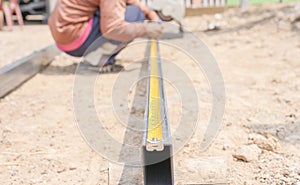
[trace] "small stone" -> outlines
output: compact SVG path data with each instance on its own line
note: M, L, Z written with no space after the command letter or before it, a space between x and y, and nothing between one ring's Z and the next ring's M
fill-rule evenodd
M230 148L230 145L226 143L225 143L222 148L224 151Z
M228 126L232 126L232 122L228 122L227 121L226 126L230 127Z
M262 135L258 134L255 134L249 135L248 139L252 141L252 143L257 145L260 148L264 150L271 151L277 151L280 147L280 145L278 139L271 135L272 134L266 133Z
M274 177L275 179L279 179L283 176L280 174L275 174Z
M285 127L280 127L276 129L276 136L280 139L285 139L286 135L287 135L287 131L286 131Z
M253 144L251 145L246 145L240 146L236 148L234 153L233 156L235 158L241 160L245 162L250 162L258 159L258 157L261 152L261 150L256 146L258 145Z
M70 166L72 167L69 167L69 170L73 171L71 170L76 170L78 168L74 166Z
M136 112L135 106L134 108L133 106L130 110L130 114L135 114Z
M61 168L57 170L57 173L61 173L67 170L65 168Z
M138 94L138 95L142 97L145 96L145 92L143 92L139 91Z
M286 182L284 183L288 182L288 178L284 177L281 177L280 180L282 182Z
M284 177L289 177L290 172L288 170L284 170L282 174Z
M292 183L292 185L300 185L300 181Z
M300 177L300 167L298 168L296 168L295 171Z

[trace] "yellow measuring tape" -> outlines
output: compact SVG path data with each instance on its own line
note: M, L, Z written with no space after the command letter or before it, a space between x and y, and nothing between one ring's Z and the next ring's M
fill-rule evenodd
M149 147L147 147L148 151L159 150L157 151L163 150L163 136L162 129L161 108L161 91L159 71L158 56L158 45L157 41L153 39L151 42L150 68L150 81L148 105L148 122L147 139L147 143Z

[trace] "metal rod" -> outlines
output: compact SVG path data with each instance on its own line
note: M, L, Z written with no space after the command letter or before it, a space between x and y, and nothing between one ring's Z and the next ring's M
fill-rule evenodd
M0 98L2 98L20 86L47 66L60 52L54 45L51 45L41 50L19 60L10 64L0 68Z

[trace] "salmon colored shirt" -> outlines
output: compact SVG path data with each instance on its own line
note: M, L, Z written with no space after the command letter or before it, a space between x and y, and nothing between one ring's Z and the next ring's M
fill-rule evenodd
M146 8L139 0L58 0L55 8L49 18L48 23L53 37L57 44L62 45L66 45L71 43L75 41L85 32L94 13L98 9L100 9L101 23L101 31L105 37L111 39L124 42L130 41L138 37L146 36L146 23L129 23L124 21L125 15L126 6L127 4L139 6L146 15L149 13L150 9ZM100 30L100 24L99 27Z

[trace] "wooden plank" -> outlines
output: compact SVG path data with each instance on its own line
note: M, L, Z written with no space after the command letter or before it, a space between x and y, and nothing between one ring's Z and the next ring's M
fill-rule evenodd
M35 75L47 66L55 57L57 55L60 53L56 46L52 45L45 48L17 61L5 66L2 68L0 68L0 98L4 97Z
M228 7L205 7L203 8L186 8L186 15L184 16L200 16L206 14L213 14L220 13L224 12L227 8Z

